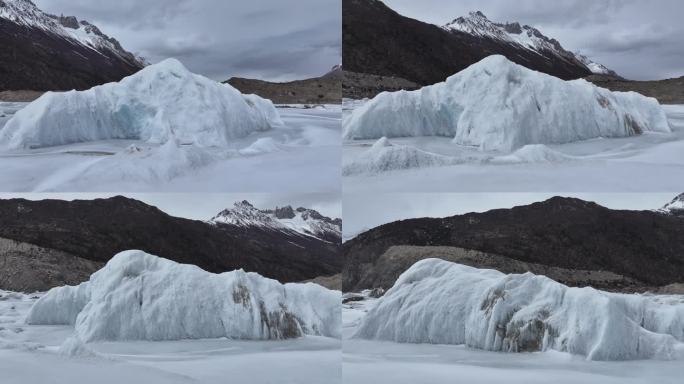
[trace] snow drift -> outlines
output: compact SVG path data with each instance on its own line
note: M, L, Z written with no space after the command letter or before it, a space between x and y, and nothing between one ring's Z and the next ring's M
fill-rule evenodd
M339 338L341 330L340 307L340 293L328 290L316 284L285 284L240 270L218 274L209 273L195 266L181 264L138 251L125 251L116 255L103 268L92 275L90 280L79 285L54 288L34 304L27 317L27 324L74 324L77 339L87 342L98 340L166 340L226 337L240 339L280 339L298 337L304 335L319 335Z
M570 288L546 277L529 273L508 275L492 270L482 270L436 259L427 259L418 262L400 276L395 284L366 315L354 337L416 343L463 344L480 349L511 352L555 350L583 355L592 360L618 360L675 357L677 343L684 341L684 301L682 296L651 296L609 293L589 288Z
M230 85L218 83L202 76L191 73L176 59L167 59L157 64L149 66L117 83L109 83L84 91L48 92L15 114L0 132L0 145L10 148L35 148L106 139L133 139L162 144L174 138L185 144L191 143L201 146L221 146L236 138L240 138L256 131L264 131L282 123L277 111L271 102L254 95L243 95Z
M389 171L442 166L457 164L457 159L424 151L410 146L392 144L386 137L382 137L367 150L354 160L343 165L342 172L343 176L347 176L367 174L371 175Z
M500 55L492 55L448 78L445 82L425 87L415 91L384 92L353 111L343 122L344 138L349 139L376 139L382 137L442 136L453 137L455 143L487 150L512 150L528 144L558 144L600 137L622 137L636 135L649 131L671 132L665 113L656 100L633 92L612 92L582 80L566 81L519 66Z

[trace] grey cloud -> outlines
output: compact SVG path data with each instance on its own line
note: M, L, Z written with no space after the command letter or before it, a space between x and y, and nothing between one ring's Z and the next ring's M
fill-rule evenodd
M121 0L114 2L103 0L36 0L38 6L51 13L74 15L95 23L106 33L118 39L126 49L141 54L153 62L169 57L177 57L191 70L218 80L225 80L232 76L255 77L270 80L288 80L318 76L341 61L341 0L300 0L293 2L274 0L229 1L219 0Z

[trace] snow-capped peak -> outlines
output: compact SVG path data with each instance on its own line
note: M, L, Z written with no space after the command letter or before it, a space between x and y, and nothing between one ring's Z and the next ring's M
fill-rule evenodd
M299 234L313 237L330 242L337 242L341 237L341 220L329 218L312 209L300 207L295 209L290 206L279 207L263 210L257 208L246 201L236 202L232 208L225 209L208 222L215 224L227 224L246 227L257 227L280 231L292 231Z
M27 28L37 28L49 33L61 36L99 52L104 50L112 52L125 61L135 66L145 66L146 61L123 49L117 40L104 34L94 25L84 20L79 21L75 16L58 16L46 13L41 10L30 0L0 0L0 17Z
M592 73L597 74L609 75L614 76L618 76L616 72L612 70L601 64L594 61L585 55L581 54L581 53L577 51L574 53L578 60L583 64L589 68Z
M546 51L550 52L570 61L580 62L573 53L565 50L557 40L543 35L539 30L528 25L522 25L516 22L498 23L491 21L481 11L475 11L464 17L460 17L445 25L442 28L448 31L458 31L479 37L487 38L508 44L517 45L521 47L539 53L541 56Z
M662 213L674 215L679 216L684 216L684 192L676 197L670 202L659 209L657 211Z

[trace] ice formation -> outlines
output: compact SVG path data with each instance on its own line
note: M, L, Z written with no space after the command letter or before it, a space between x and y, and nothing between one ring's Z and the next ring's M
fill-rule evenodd
M555 350L582 355L591 360L618 360L660 358L666 359L674 357L678 348L684 340L684 299L680 296L654 296L608 293L589 288L570 288L546 277L529 273L508 275L492 270L483 270L436 259L427 259L418 262L401 275L394 285L366 315L354 337L413 343L462 344L481 349L511 352Z
M181 264L139 251L124 251L113 257L103 268L92 275L90 280L79 285L54 288L34 304L26 318L27 324L75 324L76 338L85 342L100 340L169 340L225 337L239 339L280 339L298 337L304 335L318 335L339 338L341 330L340 309L340 293L326 289L316 284L283 284L256 274L239 270L218 274L209 273L195 266Z
M365 152L350 162L343 165L342 172L344 176L360 175L365 174L376 174L388 171L418 168L433 167L457 164L457 159L424 151L410 146L392 144L386 137L382 137Z
M117 83L109 83L84 91L48 92L15 114L0 132L0 145L10 148L34 148L108 139L133 139L162 144L174 138L184 144L195 144L201 146L224 146L233 139L243 137L255 131L264 131L282 123L277 111L271 102L254 95L243 95L230 85L218 83L202 76L191 73L176 59L167 59L157 64L149 66Z
M534 163L538 164L543 163L557 163L566 162L574 160L573 157L554 150L542 144L532 144L530 145L526 145L510 154L493 158L490 163L499 164L513 164Z
M452 137L455 143L490 150L510 151L528 144L544 144L565 143L600 137L622 137L636 135L650 131L671 132L665 113L656 100L633 92L612 92L582 80L566 81L519 66L500 55L492 55L450 77L444 82L413 91L384 92L355 110L343 120L344 138L349 139L376 139L382 137L443 136Z

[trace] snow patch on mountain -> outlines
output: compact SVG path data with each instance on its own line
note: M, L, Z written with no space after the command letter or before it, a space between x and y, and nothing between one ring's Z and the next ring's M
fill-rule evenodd
M514 352L557 350L585 356L590 360L670 359L674 357L684 341L684 299L680 296L657 296L609 293L589 288L571 288L543 276L528 273L507 275L497 271L478 269L437 259L427 259L418 262L400 276L395 284L364 317L354 337L410 343L460 344L491 351Z
M656 100L633 92L612 92L595 86L584 80L565 81L518 65L499 55L492 55L439 83L413 91L384 92L355 110L343 120L343 134L346 139L375 139L383 137L452 136L454 143L489 150L510 151L528 144L560 144L601 137L627 137L649 132L671 132L665 113Z
M618 76L616 72L599 63L596 62L584 55L579 52L575 52L575 56L585 65L590 69L592 73L605 75Z
M247 201L235 202L233 207L224 210L210 220L211 224L227 224L245 227L256 227L279 231L287 231L302 235L314 237L326 241L341 239L341 220L326 217L314 210L301 207L295 209L290 206L280 207L264 210L257 208Z
M509 23L497 23L490 21L481 11L476 11L468 13L468 16L460 17L445 25L442 28L448 31L458 31L483 38L487 38L507 44L516 45L535 52L543 56L550 53L555 55L569 62L578 63L579 61L572 52L565 50L557 40L548 37L542 34L539 30L528 25L521 25L517 22Z
M46 325L74 325L77 339L65 348L69 353L83 350L77 340L88 342L103 340L172 340L227 337L237 339L283 339L311 335L339 338L341 334L341 323L339 313L340 293L326 289L316 284L282 284L274 280L240 270L218 274L209 273L195 266L181 264L139 251L125 251L114 256L103 268L92 275L90 280L77 286L65 286L52 289L33 305L26 319L27 324Z
M162 144L176 139L182 144L193 144L204 147L225 146L233 139L244 137L253 132L264 131L283 124L272 103L255 95L244 95L229 85L219 83L188 71L178 60L168 59L154 65L149 66L117 83L109 83L84 91L48 92L15 114L0 131L0 145L10 148L36 148L91 141L111 139L137 139L151 143Z
M684 216L684 192L676 197L670 202L659 209L657 211L661 213L669 214L679 216Z

